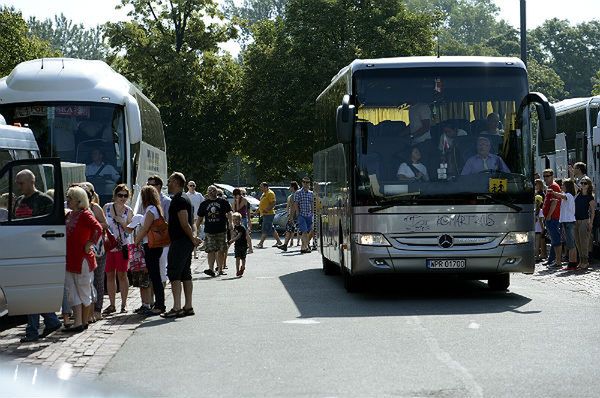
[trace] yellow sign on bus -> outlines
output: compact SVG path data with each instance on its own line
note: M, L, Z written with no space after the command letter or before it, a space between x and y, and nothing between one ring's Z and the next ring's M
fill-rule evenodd
M490 193L494 193L507 192L507 179L495 178L490 178L489 181L489 191Z

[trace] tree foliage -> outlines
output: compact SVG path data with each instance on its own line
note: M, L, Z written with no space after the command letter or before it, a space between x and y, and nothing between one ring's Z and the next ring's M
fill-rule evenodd
M592 83L591 79L600 68L600 56L600 20L594 20L573 26L566 20L552 19L546 21L539 27L531 31L531 35L536 41L538 48L538 62L546 65L553 69L564 81L566 90L573 96L589 96L592 90Z
M600 95L600 70L598 70L596 74L592 79L593 86L592 95Z
M220 165L226 161L228 153L231 149L231 120L235 114L236 94L239 90L239 66L228 56L218 56L218 44L234 37L235 31L230 24L219 22L220 14L213 0L157 0L149 2L144 0L122 0L122 4L134 7L130 14L132 21L106 24L107 35L112 51L110 59L114 66L132 81L136 82L160 109L165 127L170 169L181 171L201 184L206 184L217 178Z
M59 51L66 57L78 58L83 59L101 60L105 58L107 52L107 48L103 40L103 30L101 26L88 29L82 24L75 24L61 13L60 15L55 15L53 20L49 18L44 20L40 20L34 17L30 17L27 23L29 27L30 35L38 37L49 42L51 46L54 50Z
M28 27L21 13L12 8L4 7L0 7L0 76L6 76L19 63L29 60L44 57L58 56L59 53L51 48L49 44L37 37L28 35Z
M239 115L240 131L244 133L241 150L256 160L258 177L268 179L281 178L296 174L296 170L310 167L317 137L315 126L315 99L340 69L356 58L426 55L433 53L433 27L437 20L430 14L408 12L399 0L366 1L330 0L289 0L283 17L260 21L251 26L253 40L243 52L243 80Z

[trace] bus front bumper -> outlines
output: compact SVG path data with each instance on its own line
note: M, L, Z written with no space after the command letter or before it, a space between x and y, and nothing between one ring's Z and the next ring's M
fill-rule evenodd
M414 274L421 273L444 274L480 274L484 275L510 272L533 273L535 264L533 246L528 244L499 246L489 250L457 251L431 250L427 251L417 250L400 250L393 247L353 245L351 258L352 266L351 272L355 275L359 275L395 273L409 273ZM459 264L461 268L433 268L429 260L465 260L451 263Z

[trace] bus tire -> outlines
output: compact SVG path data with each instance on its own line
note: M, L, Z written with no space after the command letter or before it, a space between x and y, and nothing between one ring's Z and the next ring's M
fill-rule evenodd
M339 267L333 262L328 259L323 255L322 256L322 268L325 275L334 275L338 273L339 273Z
M488 282L488 286L491 290L496 291L506 291L510 285L510 273L503 273L495 275L489 277Z
M349 271L344 267L342 267L342 275L343 279L344 287L348 293L357 293L362 291L362 284L360 279L356 276L351 275Z

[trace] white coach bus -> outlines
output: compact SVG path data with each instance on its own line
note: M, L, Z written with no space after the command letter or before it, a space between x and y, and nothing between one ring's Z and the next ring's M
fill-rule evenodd
M556 127L552 111L543 94L529 92L526 68L520 60L512 58L470 57L408 57L354 61L340 71L317 99L317 116L322 139L314 156L315 183L324 184L321 209L317 213L317 227L325 274L341 269L347 291L356 291L363 276L399 274L455 275L471 279L486 279L493 290L506 290L510 283L510 272L532 273L534 269L533 160L530 105L538 104L541 131L550 136Z
M86 178L93 183L103 202L109 201L114 187L117 183L125 183L131 188L146 181L148 175L157 174L166 179L167 175L166 147L162 122L157 108L138 88L103 62L77 59L50 58L34 60L18 64L8 77L0 79L0 113L9 125L19 124L30 128L36 137L42 157L59 157L63 162L82 163L87 165ZM134 193L133 204L139 192L137 188Z
M38 144L41 158L7 162L0 170L0 195L7 218L0 221L0 316L58 311L62 302L65 265L65 235L61 162L85 164L86 179L93 184L103 203L109 201L115 184L126 183L133 191L132 203L138 203L139 188L150 175L157 174L166 180L167 174L166 148L163 127L158 109L130 82L101 61L54 58L33 60L19 64L8 76L0 79L0 114L8 125L18 125L30 128ZM17 181L17 172L27 168L36 175L36 190L43 192L54 190L54 207L27 213L16 208L23 193Z

